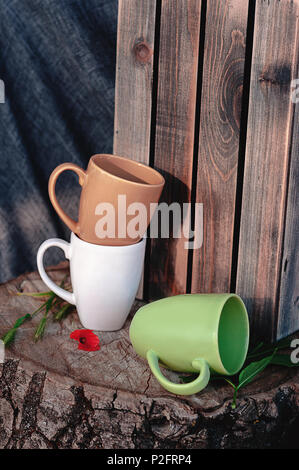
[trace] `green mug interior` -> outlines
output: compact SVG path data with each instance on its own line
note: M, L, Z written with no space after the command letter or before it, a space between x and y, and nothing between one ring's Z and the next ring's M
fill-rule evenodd
M247 355L249 339L249 325L247 311L241 299L237 296L233 296L228 298L222 308L218 328L218 345L219 353L224 369L227 371L228 375L234 375L240 370L243 365Z

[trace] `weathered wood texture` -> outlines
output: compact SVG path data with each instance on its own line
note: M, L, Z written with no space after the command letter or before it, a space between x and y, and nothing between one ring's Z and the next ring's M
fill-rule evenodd
M243 86L248 8L248 1L232 0L226 1L214 0L207 3L201 106L200 117L199 146L196 201L203 203L204 214L203 227L203 245L201 249L194 250L193 257L192 284L192 292L225 292L230 290L232 259L236 189Z
M150 135L152 98L153 65L154 51L156 0L119 0L118 19L117 50L115 100L114 146L113 150L114 154L125 156L144 163L149 163Z
M263 339L283 336L299 328L298 295L298 110L291 100L291 80L298 77L299 37L299 0L226 0L166 0L146 1L120 0L116 95L114 151L153 165L165 175L166 184L161 201L184 203L193 200L204 205L203 245L191 254L185 246L185 238L175 238L177 234L170 231L170 238L153 240L144 284L147 299L153 299L185 292L191 287L191 292L212 292L229 291L232 286L244 298L251 317L252 335ZM248 119L246 149L244 150L246 129L240 129L241 116ZM250 86L248 107L243 95L244 80ZM145 41L151 50L156 46L155 61L147 48L134 46ZM186 234L190 228L190 212L181 224ZM244 77L244 70L250 70L251 46L252 50L251 77ZM205 19L205 27L200 35L200 20ZM203 68L198 71L199 60L203 60ZM252 33L253 24L253 44L248 43Z
M251 315L251 323L255 336L263 339L276 336L276 314L282 253L289 161L294 107L291 101L291 81L297 71L298 57L298 29L299 1L273 0L267 1L257 0L256 7L249 110L240 235L239 254L237 276L237 292L243 297Z
M267 370L245 389L240 391L237 409L231 410L232 388L227 384L216 381L199 394L186 397L173 396L161 388L150 372L146 362L135 354L130 343L128 332L129 320L124 329L118 332L98 332L102 350L95 352L78 351L76 343L69 338L70 333L81 326L75 312L61 324L49 322L43 341L34 344L32 337L39 318L24 324L17 334L15 344L6 351L6 363L0 365L0 448L48 448L52 449L73 448L119 449L140 448L168 449L175 448L291 448L298 445L299 408L299 371L276 368ZM12 326L15 320L26 312L30 312L39 305L39 301L13 295L17 290L33 291L46 289L36 272L0 286L0 332L1 336ZM64 271L52 271L51 275L56 281L64 278ZM172 380L178 380L177 374L168 371Z
M119 0L118 17L117 52L115 96L115 113L113 154L125 156L143 163L149 164L152 97L154 50L156 10L156 0ZM143 297L143 278L137 294L138 299Z
M289 180L288 196L285 225L284 244L283 255L281 269L281 281L279 305L278 326L277 334L278 338L284 337L293 332L299 330L299 103L294 103L295 109L292 136L292 141L290 171ZM296 77L299 77L299 67L298 65Z
M175 2L171 0L162 0L159 58L157 107L155 138L155 167L163 173L166 181L161 201L169 203L176 202L182 204L190 201L192 177L196 101L200 24L201 0L182 0ZM150 262L149 297L154 298L186 292L188 255L188 251L184 246L185 238L175 238L175 233L168 239L157 239L152 241ZM188 214L182 224L189 230L190 224L190 217Z

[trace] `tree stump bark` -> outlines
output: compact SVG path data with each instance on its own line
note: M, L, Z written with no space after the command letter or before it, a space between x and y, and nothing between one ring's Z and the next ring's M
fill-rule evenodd
M131 316L127 322L125 328L117 332L98 332L102 350L95 352L85 352L77 349L77 344L69 338L70 332L81 327L75 311L61 323L49 322L44 338L35 344L33 340L33 334L39 317L25 323L18 331L14 344L7 348L4 364L0 364L0 448L153 448L157 449L192 448L243 448L298 447L299 411L299 370L276 367L269 368L252 383L240 392L236 410L231 409L232 388L222 381L214 381L201 393L187 397L174 396L162 389L150 372L146 362L136 355L130 343L128 332ZM18 291L44 291L45 287L36 273L32 273L0 286L0 336L4 334L20 316L33 311L39 304L39 300L13 295ZM63 269L51 270L51 276L56 280L62 279L66 273ZM167 372L168 376L178 381L178 374ZM140 302L136 302L131 314L140 306Z

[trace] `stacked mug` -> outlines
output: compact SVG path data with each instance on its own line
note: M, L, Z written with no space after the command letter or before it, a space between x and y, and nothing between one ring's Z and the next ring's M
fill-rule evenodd
M153 209L158 203L164 184L164 179L160 173L147 165L122 157L104 154L99 154L91 157L86 171L72 163L61 164L52 173L49 180L49 196L55 210L72 232L70 242L55 238L45 241L38 250L37 259L38 270L42 279L51 290L63 299L76 306L81 323L85 328L102 331L113 331L122 328L136 296L142 273L146 242L145 234L153 213ZM63 210L56 199L55 187L58 176L65 170L73 170L78 176L82 188L80 200L78 222L73 221ZM55 284L46 273L43 262L44 252L52 246L61 248L70 263L72 293ZM145 218L139 226L139 230L134 229L134 217L141 206L144 210Z
M37 256L38 269L42 279L52 291L68 302L76 306L81 323L86 329L112 331L122 328L134 301L140 282L145 251L145 234L164 186L164 179L157 171L143 164L121 157L110 155L95 155L90 159L87 171L72 163L65 163L57 167L49 178L49 196L56 211L72 232L70 243L60 239L49 239L40 246ZM235 293L213 294L184 294L158 300L140 308L133 319L130 328L130 338L135 351L146 360L153 374L161 385L170 392L181 395L189 395L201 391L209 384L210 374L234 375L240 370L246 358L249 341L249 328L248 315L243 301ZM71 219L60 207L55 194L55 187L58 176L65 170L72 170L77 174L82 188L79 211L78 223ZM61 248L70 263L72 293L56 285L49 277L44 269L43 258L45 251L52 246ZM193 381L183 384L174 383L167 379L161 371L160 366L177 371L198 374ZM134 215L141 207L144 211L142 220L138 220L140 230L131 230L136 223Z

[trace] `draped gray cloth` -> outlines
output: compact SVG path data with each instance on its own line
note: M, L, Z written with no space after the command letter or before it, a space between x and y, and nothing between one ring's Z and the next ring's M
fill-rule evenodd
M49 201L47 187L49 177L53 169L61 163L71 161L85 168L92 153L112 153L117 15L117 0L0 0L0 78L5 84L5 102L0 104L0 283L10 279L24 272L36 269L36 253L39 246L45 239L52 237L69 238L69 231L59 219ZM59 201L69 215L76 219L80 189L76 176L67 171L57 182L57 193ZM64 257L53 249L46 258L47 263L55 263Z

